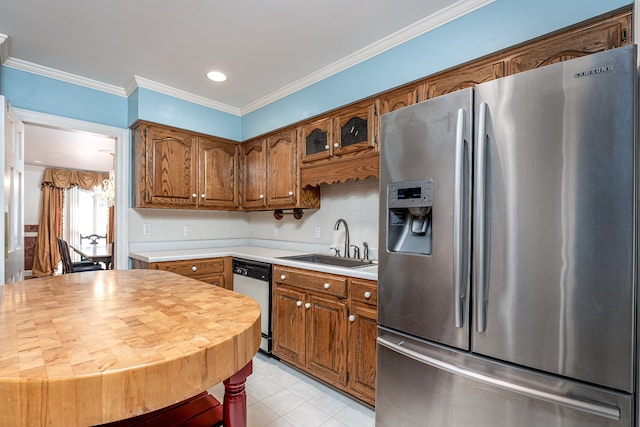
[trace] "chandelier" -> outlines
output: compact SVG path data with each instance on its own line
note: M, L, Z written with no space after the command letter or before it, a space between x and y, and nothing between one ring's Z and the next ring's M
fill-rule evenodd
M114 176L114 172L112 169L109 173L109 178L104 180L103 181L102 185L97 185L93 187L94 196L99 203L107 207L112 207L115 203L115 193Z

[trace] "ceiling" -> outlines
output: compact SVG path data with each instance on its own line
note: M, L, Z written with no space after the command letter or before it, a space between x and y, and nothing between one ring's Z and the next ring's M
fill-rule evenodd
M63 168L107 172L114 169L115 138L77 131L54 128L29 124L25 124L25 164Z
M60 0L1 0L0 5L0 33L9 36L0 55L6 65L20 67L29 66L102 84L109 90L124 96L135 87L151 83L163 88L173 89L205 99L239 114L249 111L357 63L433 28L478 6L480 0L370 0L366 2L329 0L311 3L297 0L120 0L98 1ZM225 83L212 83L204 75L213 69L229 75ZM27 128L27 147L32 142Z

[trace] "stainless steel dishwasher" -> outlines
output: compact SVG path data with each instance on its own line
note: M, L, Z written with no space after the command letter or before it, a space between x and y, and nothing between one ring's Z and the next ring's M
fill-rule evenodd
M271 355L272 351L272 323L271 318L272 306L271 283L271 264L250 260L233 258L233 290L256 300L260 306L261 314L261 336L260 351Z

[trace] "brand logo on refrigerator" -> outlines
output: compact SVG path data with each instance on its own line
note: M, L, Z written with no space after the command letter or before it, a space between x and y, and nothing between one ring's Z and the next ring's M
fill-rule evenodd
M573 76L577 78L584 77L599 74L606 72L612 71L614 66L610 65L606 65L608 66L597 67L590 70L585 71L577 73Z

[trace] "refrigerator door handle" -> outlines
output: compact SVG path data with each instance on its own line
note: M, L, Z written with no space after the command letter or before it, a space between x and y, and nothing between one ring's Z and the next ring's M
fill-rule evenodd
M477 251L474 266L476 272L475 279L475 286L477 294L476 303L477 301L476 309L477 317L476 328L477 332L481 333L486 331L486 295L485 272L485 263L486 259L485 252L485 226L485 204L486 168L487 164L486 157L486 116L488 107L487 103L480 103L479 115L477 156L476 179L476 209L475 216L477 223L475 228L477 233L475 239Z
M397 343L388 340L383 337L378 337L376 342L380 345L416 361L453 374L462 376L471 380L491 386L507 390L533 399L545 401L555 405L562 406L576 410L615 420L620 420L621 416L619 408L591 401L582 400L565 395L557 394L512 383L508 381L486 375L480 372L469 370L426 355L419 352L403 346L404 341Z
M454 302L455 328L462 328L464 323L463 317L465 302L465 293L463 266L465 249L463 239L464 225L463 221L465 217L463 211L465 204L464 177L465 167L464 169L465 150L466 146L464 137L465 123L465 109L459 108L457 116L455 160L454 195L454 222L453 226L454 276Z

